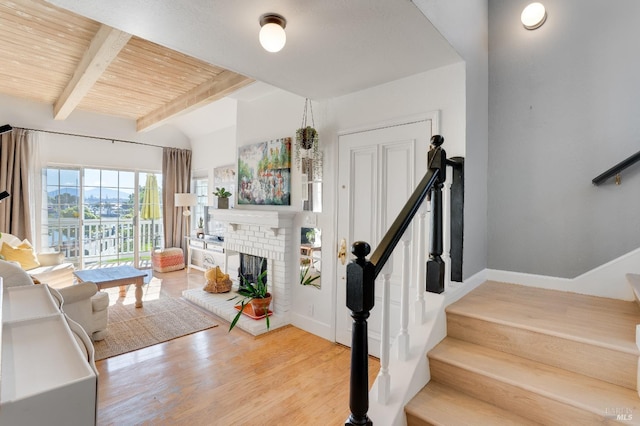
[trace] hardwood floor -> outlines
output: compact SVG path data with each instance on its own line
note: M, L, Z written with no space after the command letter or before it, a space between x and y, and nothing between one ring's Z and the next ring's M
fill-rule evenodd
M98 425L342 425L349 414L348 402L350 350L291 326L271 332L257 338L237 329L228 334L228 323L219 318L220 326L140 350L100 361L96 363L100 375L98 383ZM200 271L155 274L161 281L160 297L179 297L184 289L202 287L204 280ZM370 385L374 381L379 369L379 361L371 358L369 367Z

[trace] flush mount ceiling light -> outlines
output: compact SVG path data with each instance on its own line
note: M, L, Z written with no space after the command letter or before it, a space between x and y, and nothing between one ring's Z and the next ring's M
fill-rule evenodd
M523 11L521 15L521 21L524 27L529 30L533 30L538 28L543 25L546 20L547 16L545 8L541 3L536 2L528 5Z
M273 52L274 53L280 51L284 46L286 42L286 34L284 30L286 26L286 22L285 18L277 14L269 13L261 16L259 21L261 28L259 35L259 40L263 48L269 52Z

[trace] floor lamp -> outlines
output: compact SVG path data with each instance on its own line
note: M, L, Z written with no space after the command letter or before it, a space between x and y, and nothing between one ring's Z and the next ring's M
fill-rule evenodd
M190 217L191 213L190 210L190 206L193 206L197 204L197 198L196 194L190 193L175 193L175 207L183 207L183 215L186 219L187 223L186 236L190 236Z

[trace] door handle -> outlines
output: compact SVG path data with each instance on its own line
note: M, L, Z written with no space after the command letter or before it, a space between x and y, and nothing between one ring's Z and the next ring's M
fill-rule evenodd
M342 238L339 245L337 257L341 260L342 265L345 265L346 261L346 255L347 257L346 251L346 247L347 243L345 238Z

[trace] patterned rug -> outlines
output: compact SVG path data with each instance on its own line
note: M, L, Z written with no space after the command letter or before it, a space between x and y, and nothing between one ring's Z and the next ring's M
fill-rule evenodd
M217 326L212 317L202 312L185 300L165 297L154 300L144 301L142 308L135 308L133 303L124 304L119 303L109 306L108 334L105 339L94 343L96 361L168 341L173 339Z

